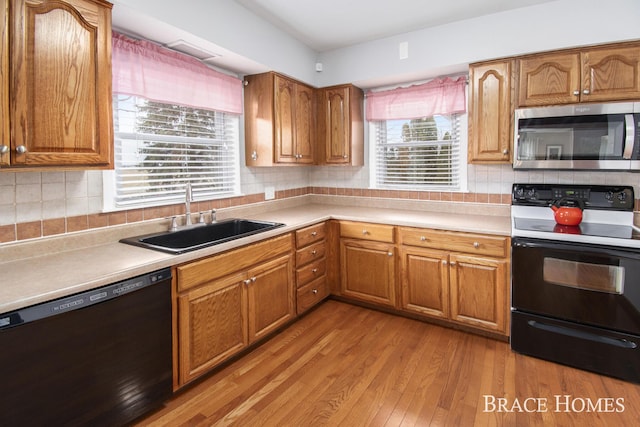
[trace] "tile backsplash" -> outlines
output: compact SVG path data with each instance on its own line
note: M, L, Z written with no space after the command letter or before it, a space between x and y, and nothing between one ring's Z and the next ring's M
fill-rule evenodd
M10 226L25 223L53 222L73 218L102 213L102 171L72 171L68 172L0 172L0 226ZM356 190L369 188L369 171L367 167L304 167L241 168L241 190L245 197L235 201L241 203L260 201L266 187L274 187L280 198L298 194L293 190L310 188L335 189L349 189L350 194L359 195ZM488 202L508 203L508 197L485 197L485 195L509 195L513 182L531 182L581 184L622 184L634 186L637 197L640 193L640 173L623 172L553 171L514 171L510 165L468 165L468 193L462 195L450 194L441 200L467 201L469 196L478 195ZM70 226L57 225L64 231L70 231ZM144 215L131 215L132 219L144 219ZM363 191L360 195L371 194Z

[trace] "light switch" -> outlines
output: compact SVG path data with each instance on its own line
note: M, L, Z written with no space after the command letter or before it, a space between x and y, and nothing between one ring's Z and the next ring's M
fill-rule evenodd
M400 60L407 59L409 55L408 48L408 42L401 42L399 45L399 58Z

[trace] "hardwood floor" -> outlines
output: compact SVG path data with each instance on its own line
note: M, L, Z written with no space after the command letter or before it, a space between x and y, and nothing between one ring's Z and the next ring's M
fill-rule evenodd
M334 301L329 300L254 351L179 394L162 409L139 421L138 426L500 426L609 426L638 425L640 418L640 386L514 353L507 343ZM498 399L503 399L502 412L498 412ZM517 410L508 413L504 409Z

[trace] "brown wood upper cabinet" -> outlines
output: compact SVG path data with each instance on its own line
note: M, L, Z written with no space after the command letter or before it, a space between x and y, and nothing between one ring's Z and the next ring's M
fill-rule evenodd
M519 88L518 107L532 106L575 103L580 102L599 102L637 99L640 95L640 43L621 44L527 56L519 59Z
M0 146L0 166L43 166L95 168L108 168L113 166L113 136L111 90L111 4L101 0L10 0L4 3L0 15L2 21L1 62L2 93L1 104L3 122Z
M244 91L245 103L245 130L246 166L270 166L276 164L315 164L316 128L315 89L291 79L273 72L246 76L247 84Z
M318 164L363 166L364 162L364 137L363 104L364 95L362 90L350 84L318 89L318 145L319 149Z
M496 61L474 64L470 66L469 138L469 163L509 163L511 159L510 150L512 138L512 121L511 117L512 107L512 74L513 60L502 60Z

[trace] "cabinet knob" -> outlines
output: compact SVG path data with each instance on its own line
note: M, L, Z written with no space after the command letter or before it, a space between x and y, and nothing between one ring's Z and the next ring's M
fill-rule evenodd
M451 263L450 261L450 266L453 267L454 267L458 264L454 261L452 261Z
M362 232L363 235L366 235L370 233L365 229L363 229Z
M343 156L344 159L347 159L348 157L347 153L346 155L345 153Z
M579 90L575 90L573 93L574 96L576 96L580 95L580 91Z
M313 294L317 294L318 292L318 290L317 289L313 289L312 292Z
M26 146L22 145L20 145L16 147L16 152L20 154L23 154L27 152L27 150Z
M0 154L5 154L9 151L9 147L7 145L3 145L1 146L0 147Z
M247 279L242 282L246 285L249 285L251 283L251 279Z
M442 260L442 264L443 266L447 266L448 264L449 263L445 260Z
M312 273L316 274L318 271L317 267L316 269L315 267L313 270L312 268Z
M480 247L480 243L478 242L474 242L473 244L474 248L478 249Z
M504 149L502 153L503 155L507 155L509 154L509 150L508 149Z
M312 255L316 255L317 254L317 250L312 250L311 253Z
M390 257L393 256L393 252L388 252L388 256Z
M421 235L420 240L424 242L425 241L427 240L426 236L422 236Z
M311 234L312 238L313 237L317 236L317 232L315 231L314 230Z
M582 93L585 95L589 95L590 94L590 90L586 89L584 89Z
M251 155L251 159L255 161L259 158L258 157L257 151L253 151Z
M255 276L250 278L251 282L256 282L257 278Z

